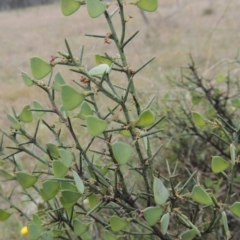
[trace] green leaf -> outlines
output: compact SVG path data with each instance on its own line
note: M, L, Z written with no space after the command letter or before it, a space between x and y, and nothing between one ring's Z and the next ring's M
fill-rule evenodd
M128 130L121 130L119 133L123 136L130 137L131 135L130 131Z
M70 168L72 164L73 160L74 162L74 157L73 153L64 149L60 149L59 151L60 157L59 161L65 166L68 168Z
M19 122L16 118L9 114L7 114L7 117L9 121L10 125L11 128L16 130L20 130L21 128L21 126Z
M222 157L217 156L213 156L212 159L211 166L212 170L214 173L218 173L222 172L227 169L230 165L230 163L222 158Z
M199 104L200 102L203 98L194 92L190 92L190 94L192 98L192 103L195 105Z
M191 240L195 238L197 234L197 232L193 229L189 230L188 230L182 233L181 236L181 240Z
M204 118L198 113L196 112L192 112L192 114L193 120L196 126L198 127L202 127L206 126L206 122Z
M145 11L152 12L156 10L157 10L158 6L158 0L139 0L137 3L137 5L140 9Z
M25 72L21 72L21 75L26 86L30 87L30 86L34 85L34 83L31 79Z
M43 78L49 74L52 70L52 66L51 65L40 58L38 57L32 57L30 60L31 70L34 78L38 80L42 79Z
M110 68L108 64L99 64L99 65L91 69L88 73L89 75L94 76L100 77L106 72L107 74L110 70Z
M78 190L76 186L70 182L62 181L60 183L60 188L63 190L69 190L74 192L78 192Z
M20 122L21 121L27 123L31 123L33 120L32 112L30 110L30 105L26 105L22 110L18 118Z
M58 192L60 187L59 182L52 180L47 180L43 182L43 189L44 195L48 198L43 200L47 201L54 198Z
M40 103L38 101L34 100L33 103L33 105L34 109L39 110L44 110L44 109ZM45 114L45 112L43 111L35 111L35 112L39 117Z
M170 215L171 214L167 213L163 215L161 219L161 230L164 236L166 234L168 229L170 219Z
M59 157L59 150L58 148L55 144L49 143L46 144L47 151L51 157L51 158L56 159L60 158Z
M93 111L89 105L85 100L81 105L80 107L80 111L78 115L77 115L80 119L85 120L86 120L87 116L93 115Z
M144 208L143 213L144 217L149 226L153 226L154 225L159 221L161 216L163 212L163 209L160 207L149 207L145 209Z
M44 231L44 230L40 225L33 223L29 223L28 225L28 229L29 235L31 240L38 240L41 235Z
M139 118L136 123L135 125L139 127L146 127L153 124L155 121L155 117L152 111L148 109L144 110L140 115Z
M52 171L55 177L60 178L64 177L67 173L68 171L68 167L66 167L63 163L58 160L54 160L52 163Z
M96 194L91 194L88 198L89 205L92 210L99 202L99 200Z
M59 199L60 199L60 202L63 208L67 210L73 207L76 203L76 201L74 202L67 202L63 199L62 195Z
M76 236L80 236L87 230L87 226L83 223L77 219L74 219L73 222L73 226L74 232Z
M41 225L41 221L40 217L36 214L33 214L32 218L32 222L36 224Z
M121 165L127 163L130 159L133 152L133 149L131 145L121 142L116 142L114 143L113 143L111 147L112 147L113 154L117 162Z
M168 189L167 189L159 178L154 177L153 185L153 189L154 199L156 204L161 205L165 204L165 203L167 200L169 196L169 192Z
M41 240L54 240L54 235L52 231L46 231L42 233L41 236Z
M231 104L232 102L232 106L236 108L240 108L240 99L238 98L234 98L236 99L232 99Z
M76 183L77 188L79 192L79 193L83 194L84 192L84 185L81 179L77 173L78 172L73 171L73 175L75 183Z
M17 180L21 186L25 189L32 187L36 182L37 182L38 178L37 176L34 176L30 174L26 173L22 171L16 173Z
M81 196L81 194L77 192L68 190L63 190L62 192L62 196L63 200L67 203L73 203L77 202L77 201Z
M103 240L116 240L118 239L114 236L116 235L113 235L110 231L106 230L104 230Z
M123 229L128 225L128 221L124 219L114 215L115 216L111 216L110 221L110 225L113 232L117 232Z
M58 72L55 76L53 86L55 91L56 91L60 92L61 90L62 85L65 85L66 83L61 74Z
M96 53L95 58L96 65L102 64L106 64L110 66L111 66L112 62L111 60L101 55L97 54Z
M90 17L95 18L96 18L102 14L103 14L106 9L106 5L100 1L98 0L86 0L87 10Z
M66 85L62 85L61 92L61 96L63 107L66 110L72 110L76 108L83 102L85 97L84 94L83 94L79 92L69 85L65 84Z
M81 6L80 2L73 0L60 0L61 9L62 13L64 16L68 16L72 14L77 11L80 7Z
M193 188L191 195L191 198L195 201L204 205L212 205L213 203L211 198L208 193L207 193L205 189L204 189L199 185L195 185Z
M0 209L0 221L4 221L8 219L11 215L12 214L7 212L7 211Z
M230 206L230 211L238 217L240 217L240 202L235 202L234 204Z
M95 164L95 167L100 171L102 175L104 175L108 172L108 168L107 167L103 165L99 165Z
M94 137L98 136L100 134L104 131L105 131L108 125L107 121L100 119L94 116L88 116L86 120L87 129L89 134Z
M0 176L4 178L4 180L9 180L14 179L14 176L5 170L1 168L0 169Z

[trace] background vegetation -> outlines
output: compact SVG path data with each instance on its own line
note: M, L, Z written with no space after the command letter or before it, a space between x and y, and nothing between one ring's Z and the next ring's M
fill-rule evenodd
M240 36L236 34L239 30L239 23L238 10L240 6L239 1L178 1L161 1L158 11L150 14L148 24L143 22L141 13L135 7L128 7L128 14L134 17L129 19L128 29L129 33L141 23L140 37L129 45L127 54L136 61L131 63L133 67L144 64L144 59L150 58L154 52L157 58L148 69L147 67L138 78L139 83L137 87L141 94L143 100L150 94L158 93L158 104L155 111L159 116L168 113L164 106L173 111L170 120L182 110L177 108L180 101L187 102L192 101L188 86L177 87L182 79L181 67L186 67L191 61L188 54L192 56L200 74L207 80L213 79L213 84L226 78L229 74L236 84L231 85L230 91L235 94L237 87L237 79L238 70L237 59L233 59L237 54ZM1 82L0 109L3 116L0 120L0 126L7 126L6 120L3 115L13 104L19 111L24 104L29 104L31 98L44 101L43 96L38 95L38 90L30 91L24 86L16 69L27 69L29 57L37 53L48 60L53 52L64 47L62 39L66 36L73 49L78 50L80 45L84 43L89 59L101 49L105 49L101 40L83 38L87 28L96 33L108 28L100 17L102 28L100 30L98 24L94 30L95 22L85 16L86 12L82 10L70 18L66 18L61 15L59 8L53 5L39 7L34 7L27 9L0 13L0 17L6 20L0 22L0 31L4 33L4 37L0 39L1 43L0 53L1 57L0 61L1 69L0 76ZM185 165L189 165L194 169L201 169L198 160L211 159L212 153L228 154L226 149L209 148L205 153L205 145L210 146L206 142L197 139L193 142L189 135L185 138L184 125L180 129L178 122L172 122L172 132L166 129L159 141L166 146L160 157L163 162L167 158L173 161L177 159ZM5 240L9 235L9 229L17 229L9 239L15 239L22 222L15 222L9 222L8 228L1 228L0 236ZM74 78L66 72L62 74L68 79ZM204 104L199 107L203 111ZM222 89L224 84L218 84ZM71 26L71 22L78 23ZM168 98L168 105L164 103ZM190 111L193 106L188 106ZM170 102L174 104L169 106ZM199 141L199 145L195 144Z

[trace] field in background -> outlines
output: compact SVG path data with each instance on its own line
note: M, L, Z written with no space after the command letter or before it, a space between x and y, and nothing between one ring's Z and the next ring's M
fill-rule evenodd
M203 72L223 59L235 57L240 43L240 17L239 13L240 5L239 0L184 0L180 1L166 0L161 0L159 10L153 13L146 13L149 24L145 23L139 10L133 6L129 6L127 10L127 16L130 16L127 30L128 36L132 35L136 30L140 29L139 36L126 48L130 67L134 69L139 67L152 56L156 56L155 61L137 76L135 81L139 81L138 90L142 92L154 92L165 93L169 90L165 76L170 75L180 77L180 66L186 66L189 61L189 52ZM35 87L29 89L23 84L20 74L20 69L30 74L29 67L29 57L37 55L48 61L51 55L56 55L57 50L66 50L64 43L66 37L74 53L78 56L81 45L85 44L85 57L84 62L90 69L94 64L94 54L107 52L115 54L113 44L104 44L102 39L84 37L84 33L105 34L110 31L103 18L91 19L87 16L85 6L81 7L78 12L69 17L62 16L59 6L55 4L39 7L34 7L23 10L0 12L0 115L0 126L7 127L7 123L4 115L6 111L10 111L12 105L19 111L25 104L29 104L33 98L43 103L45 96ZM21 226L21 221L15 222L10 218L7 225L0 224L0 239L19 239L18 231ZM66 71L62 73L68 82L77 76ZM119 83L125 79L118 79Z

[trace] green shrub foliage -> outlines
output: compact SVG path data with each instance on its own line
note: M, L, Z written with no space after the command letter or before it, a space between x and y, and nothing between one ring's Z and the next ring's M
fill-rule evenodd
M189 116L194 129L219 127L224 136L216 135L222 142L230 147L230 152L222 156L215 156L206 164L216 179L224 178L228 190L222 199L212 187L214 183L209 177L203 185L198 171L188 168L179 170L177 164L173 166L167 162L159 162L159 153L162 147L154 143L160 131L159 126L164 117L158 118L151 109L153 98L146 103L139 101L135 88L135 76L155 58L152 58L136 69L130 69L125 53L125 46L137 36L138 31L126 39L126 23L124 9L129 6L124 1L118 0L112 4L96 0L77 1L73 0L60 0L61 10L66 17L80 10L88 12L90 17L95 18L104 16L111 32L103 35L85 34L90 37L103 38L105 42L115 44L117 55L99 54L95 56L96 66L88 70L84 61L84 46L82 46L79 57L74 56L66 39L66 52L59 51L57 57L52 57L49 62L38 57L31 57L30 62L32 77L23 72L22 77L27 87L37 86L50 101L47 105L34 100L30 105L24 106L19 115L15 110L7 115L9 129L1 129L2 134L0 143L1 159L0 177L6 181L14 181L21 186L21 194L35 205L34 212L30 214L24 211L14 197L15 187L10 194L1 189L0 195L8 204L9 208L0 209L0 221L4 221L17 212L26 217L29 237L34 240L69 239L160 239L218 239L220 233L226 239L232 238L228 219L240 217L240 202L233 190L237 172L238 160L235 148L238 129L230 122L225 121L225 115L217 119L209 119L197 112L192 112ZM54 72L56 65L65 67L79 75L80 81L67 82L59 72ZM155 11L159 5L157 0L140 0L131 3L145 11ZM125 76L125 84L117 86L112 78L120 74ZM120 18L122 30L116 29L112 21L116 17ZM108 109L103 111L101 98L107 99ZM57 118L57 125L52 125L49 118ZM50 133L45 136L40 135L43 128ZM181 171L185 171L184 179L180 177ZM116 7L110 14L109 6ZM87 4L85 10L80 6ZM20 160L23 155L25 160Z

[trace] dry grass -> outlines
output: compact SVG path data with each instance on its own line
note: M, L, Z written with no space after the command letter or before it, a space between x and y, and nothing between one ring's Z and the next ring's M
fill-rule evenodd
M146 14L149 19L149 25L145 24L139 10L132 6L127 7L127 15L134 17L129 20L127 32L128 36L132 35L137 29L141 30L137 38L127 47L126 51L129 58L129 64L131 68L136 69L155 54L156 60L140 74L135 77L139 91L146 92L156 92L163 93L169 90L163 77L167 74L178 75L180 66L186 66L189 61L190 52L202 70L207 70L212 65L224 58L231 58L235 56L240 42L240 18L239 14L240 4L239 0L195 0L182 0L181 7L174 0L161 0L158 12ZM0 57L0 115L0 126L7 126L4 113L14 106L19 111L25 104L29 104L33 98L41 102L45 100L45 95L40 94L38 89L34 87L30 89L25 87L21 79L19 69L29 72L29 60L31 56L37 55L47 60L59 50L65 50L64 38L68 39L73 51L77 55L81 45L85 44L85 63L91 68L94 63L94 53L116 53L113 44L107 45L101 40L84 37L85 33L105 34L109 31L103 17L97 19L91 19L86 15L85 7L81 7L79 11L70 17L63 17L59 8L56 4L0 13ZM0 225L0 239L19 239L18 231L21 226L20 218L15 222L9 219L7 229ZM66 71L62 73L67 80L71 80L75 75ZM121 82L122 78L117 80Z

